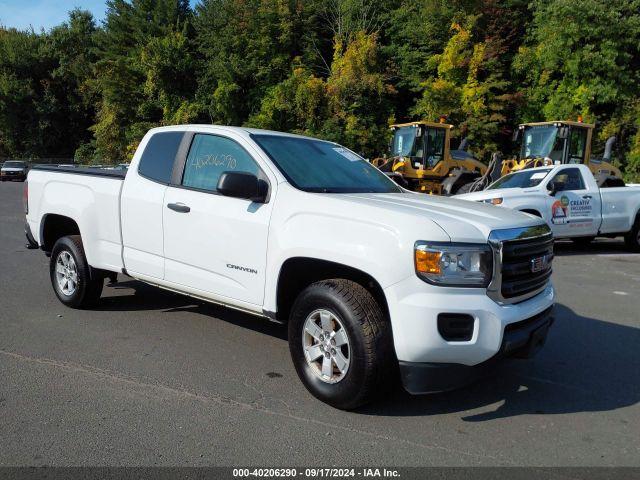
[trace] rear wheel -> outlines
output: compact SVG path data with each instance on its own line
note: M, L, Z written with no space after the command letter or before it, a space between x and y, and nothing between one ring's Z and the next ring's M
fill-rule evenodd
M640 252L640 213L636 218L635 222L630 232L625 235L625 242L629 250L636 252Z
M80 235L73 235L60 238L55 244L51 252L50 269L50 276L54 291L61 302L66 305L73 308L86 308L94 305L100 297L105 279L100 275L91 276L91 269L87 262Z
M291 356L298 375L305 386L315 397L337 408L352 409L369 402L388 385L393 373L393 354L390 327L379 305L368 291L358 283L342 279L319 281L309 286L298 296L292 309L289 324L289 343Z

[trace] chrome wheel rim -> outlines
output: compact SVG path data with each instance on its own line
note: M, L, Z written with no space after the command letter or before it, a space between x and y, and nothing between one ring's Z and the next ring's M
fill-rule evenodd
M348 372L350 361L351 351L348 335L340 319L330 311L323 309L319 309L310 313L305 321L302 341L305 358L312 372L323 382L333 384L342 380Z
M59 289L64 295L69 296L73 295L77 288L78 282L77 268L74 259L68 251L61 251L57 258L55 270L56 274L56 278Z

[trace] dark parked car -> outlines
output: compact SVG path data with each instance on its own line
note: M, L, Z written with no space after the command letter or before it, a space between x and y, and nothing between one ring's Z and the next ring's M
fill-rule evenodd
M27 176L28 170L29 168L27 163L23 161L6 161L2 166L0 170L0 177L3 182L7 180L14 180L25 181Z

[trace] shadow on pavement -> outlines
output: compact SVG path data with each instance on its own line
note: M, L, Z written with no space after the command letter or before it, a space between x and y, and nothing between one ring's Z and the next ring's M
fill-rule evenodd
M597 239L590 243L583 246L575 243L569 240L559 240L554 243L554 254L557 256L594 255L592 254L605 255L610 255L633 254L626 246L623 237L613 239Z
M557 304L555 308L556 321L545 346L535 359L527 360L506 360L493 370L490 377L479 380L476 384L451 392L421 396L410 396L398 385L384 398L359 410L359 414L387 416L422 416L464 412L463 421L478 422L529 414L557 414L608 411L636 404L640 401L640 328L622 325L579 315L564 305ZM112 287L105 287L105 293L111 288L132 290L133 294L104 297L96 309L114 311L161 310L165 313L187 311L208 316L214 321L223 321L283 340L283 349L287 338L286 327L237 311L159 289L134 280L127 280ZM471 410L480 410L476 413L467 414Z
M196 313L212 317L212 321L219 320L287 341L287 330L285 326L274 323L262 318L229 308L206 302L184 295L165 290L128 278L112 286L105 286L101 300L92 310L107 311L162 311L168 313L183 311ZM131 294L120 295L119 290L131 290ZM115 290L117 295L107 296L110 290Z
M640 401L640 329L578 315L566 306L557 303L555 310L556 321L545 346L535 359L527 360L506 360L486 378L471 386L455 391L424 396L412 396L397 388L389 398L361 409L361 414L389 416L417 416L464 412L462 419L468 422L478 422L530 414L557 414L608 411L636 404ZM477 409L481 411L468 415L468 411Z

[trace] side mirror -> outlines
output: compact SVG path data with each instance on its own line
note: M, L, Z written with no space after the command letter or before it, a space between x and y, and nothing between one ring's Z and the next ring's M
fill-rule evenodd
M265 203L267 198L268 186L264 180L259 179L256 175L246 172L223 172L220 177L217 186L217 191L223 195L236 198L247 199L259 203Z
M550 197L551 196L553 196L557 193L558 189L558 185L553 181L550 181L547 185L547 187L546 187L549 192Z

